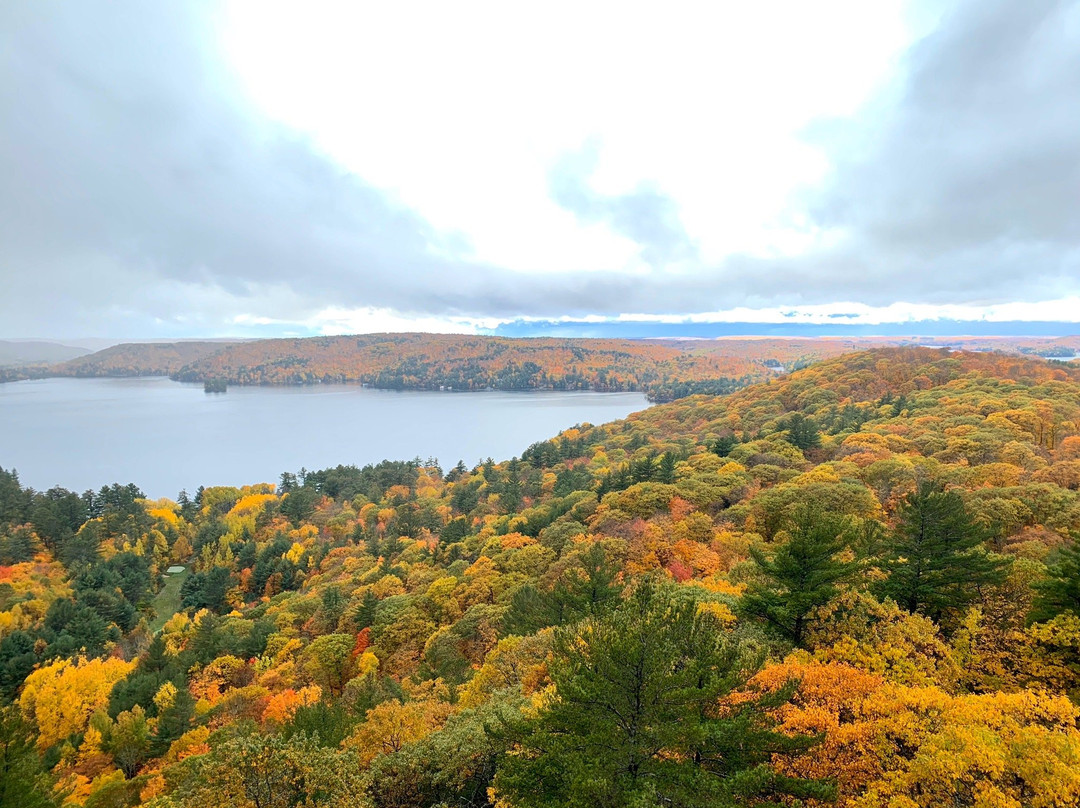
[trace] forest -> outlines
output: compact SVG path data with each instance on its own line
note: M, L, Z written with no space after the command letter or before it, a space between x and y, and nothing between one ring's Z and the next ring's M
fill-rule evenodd
M510 458L469 466L418 459L282 473L274 482L182 492L175 499L147 500L135 483L119 482L88 492L28 490L12 468L0 472L0 806L207 808L482 806L501 808L772 805L855 808L1044 808L1080 805L1080 368L1032 357L892 346L832 357L723 395L687 395L609 424L575 426ZM256 343L246 343L190 365L228 382L257 383L306 371L302 365L262 366ZM542 367L545 384L593 384L613 354L554 347ZM453 377L456 386L490 384L484 347L473 365L400 363L401 381ZM692 378L672 373L604 376L609 390L631 383L659 391ZM674 368L716 361L682 348ZM520 368L528 353L506 348Z
M1079 338L970 337L950 338L784 338L750 337L697 340L664 339L518 338L470 335L408 333L238 341L185 341L173 343L124 343L61 363L0 366L0 382L53 377L105 377L168 376L177 381L209 385L213 392L224 392L228 385L307 385L327 383L356 383L377 388L456 391L545 389L644 392L652 402L666 402L694 394L722 395L825 358L865 349L915 343L988 352L1035 355L1050 359L1068 359L1080 352Z

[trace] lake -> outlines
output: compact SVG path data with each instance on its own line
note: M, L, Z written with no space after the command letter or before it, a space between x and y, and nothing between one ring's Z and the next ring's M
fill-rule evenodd
M462 459L470 468L488 457L505 461L533 444L579 423L604 423L649 407L645 394L543 391L517 392L449 392L373 390L355 385L321 385L306 387L231 387L225 394L206 394L201 384L181 384L162 377L122 379L47 379L0 384L0 467L17 470L22 484L41 490L57 485L79 492L115 482L137 484L150 498L173 497L183 488L192 493L200 485L238 485L278 481L281 472L349 464L360 466L386 459L437 458L445 471Z

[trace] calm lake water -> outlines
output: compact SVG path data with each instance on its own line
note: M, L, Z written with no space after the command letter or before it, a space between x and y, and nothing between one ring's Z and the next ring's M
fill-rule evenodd
M182 384L158 377L131 379L49 379L0 384L0 467L17 469L22 484L41 490L57 485L79 492L115 482L135 482L149 497L174 496L183 488L192 493L200 485L236 485L277 481L281 472L352 464L360 466L386 459L437 458L445 470L461 459L470 467L488 457L504 460L576 423L605 423L649 406L644 394L540 391L455 393L374 390L350 385L321 385L310 387L234 387L224 394L205 394L201 384Z

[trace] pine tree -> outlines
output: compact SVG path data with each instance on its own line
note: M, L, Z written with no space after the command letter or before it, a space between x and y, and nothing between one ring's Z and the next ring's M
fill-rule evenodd
M899 524L884 540L878 564L887 577L874 588L880 597L890 598L910 612L923 614L938 622L947 616L954 615L979 597L981 588L1001 582L1004 576L1005 561L989 557L982 547L983 531L968 513L958 493L946 491L939 485L924 480L899 509Z
M610 615L592 618L557 635L549 670L557 694L535 719L522 726L516 751L504 757L497 774L496 789L520 808L552 808L566 806L733 806L750 804L759 794L827 797L829 789L820 783L781 776L768 767L773 755L802 750L812 741L771 731L759 702L719 714L715 707L721 698L743 683L758 662L725 631L713 615L669 586L646 579Z
M709 447L711 451L720 457L724 458L728 457L732 450L738 445L738 441L733 434L719 436Z
M1056 562L1049 567L1046 579L1034 585L1037 593L1029 618L1031 622L1049 621L1065 611L1080 616L1080 539L1074 539L1072 542L1059 550Z
M35 738L33 727L22 719L16 707L0 708L0 806L17 806L21 808L52 808L60 801L54 798L51 779L44 769L34 742Z
M814 420L801 413L797 412L792 414L780 425L787 430L786 440L800 450L806 450L820 447L821 443L820 433Z
M358 629L369 627L373 624L378 606L379 601L374 593L369 590L366 591L360 604L354 613L354 622Z
M833 599L839 591L837 585L852 575L858 565L852 561L841 561L837 557L849 544L850 522L845 518L824 512L821 508L807 503L797 510L788 528L789 539L777 547L770 560L759 548L750 549L751 555L761 574L761 578L751 584L742 600L741 609L745 614L765 621L770 628L798 646L803 644L807 630L813 622L813 612Z
M656 480L661 483L670 484L674 484L676 477L676 469L677 459L675 453L668 451L661 456L659 466L656 473Z

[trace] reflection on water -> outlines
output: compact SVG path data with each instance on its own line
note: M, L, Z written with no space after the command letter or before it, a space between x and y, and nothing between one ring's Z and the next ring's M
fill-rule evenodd
M52 379L0 384L0 467L17 469L22 483L41 490L59 484L76 492L114 482L135 482L149 497L173 496L184 487L191 493L199 486L276 482L281 472L348 464L363 465L385 459L437 458L446 470L462 458L470 467L488 456L501 460L521 453L527 446L578 423L604 423L648 407L644 394L540 391L456 393L372 390L353 385L321 385L310 387L232 387L226 394L206 394L201 384L179 384L164 378L130 379Z

